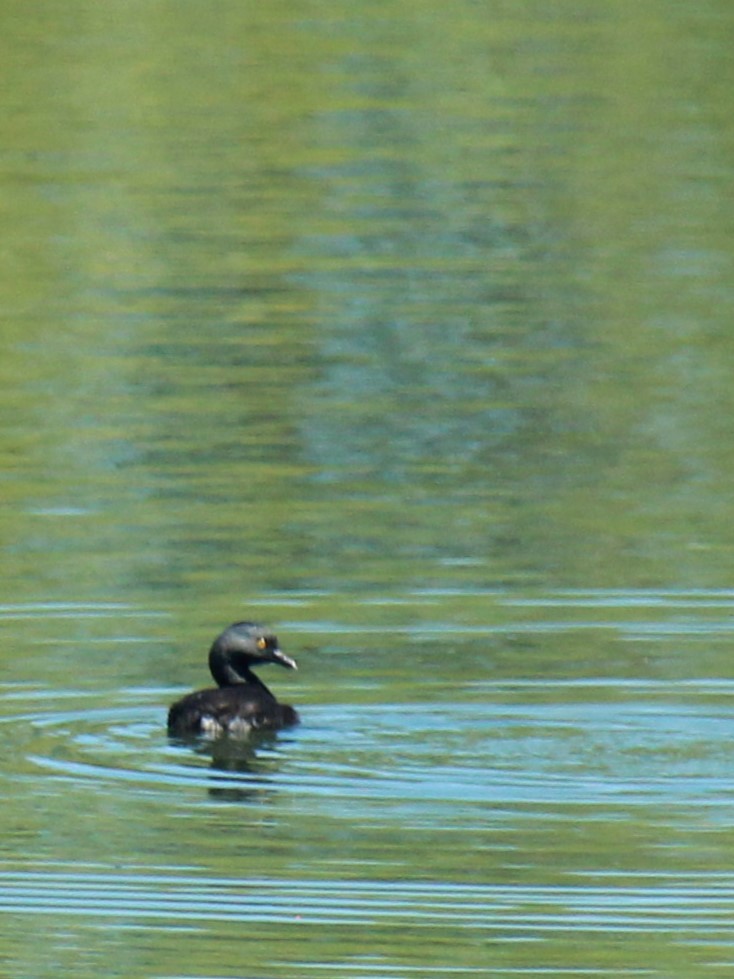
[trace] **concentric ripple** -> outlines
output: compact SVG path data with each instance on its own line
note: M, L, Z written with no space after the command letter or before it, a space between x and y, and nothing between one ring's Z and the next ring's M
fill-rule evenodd
M721 746L734 744L734 715L716 704L722 685L686 687L687 703L674 703L675 686L657 687L653 699L616 703L614 683L567 683L553 694L561 703L533 702L548 691L545 684L486 685L489 704L457 703L393 705L389 718L380 706L338 704L304 709L301 728L256 740L176 744L165 735L165 703L171 694L148 690L143 706L140 691L120 695L121 705L104 709L89 705L89 696L49 710L47 698L28 693L28 704L14 691L15 721L28 727L22 746L27 764L49 777L110 787L131 782L147 792L274 786L279 792L309 799L313 809L359 806L365 820L396 807L414 821L443 823L446 807L452 807L451 819L472 821L476 808L488 805L628 805L672 804L727 805L734 786L731 752Z

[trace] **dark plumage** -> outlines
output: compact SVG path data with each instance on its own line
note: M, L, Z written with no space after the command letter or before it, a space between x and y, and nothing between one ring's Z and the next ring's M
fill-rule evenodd
M227 734L243 736L254 729L277 729L297 724L300 720L294 707L279 703L267 687L251 670L253 666L269 663L277 663L290 669L297 669L296 662L279 650L277 637L263 627L253 622L238 622L228 628L215 639L209 654L209 668L219 687L205 689L189 694L171 706L168 715L168 734L183 737L202 734L211 737Z

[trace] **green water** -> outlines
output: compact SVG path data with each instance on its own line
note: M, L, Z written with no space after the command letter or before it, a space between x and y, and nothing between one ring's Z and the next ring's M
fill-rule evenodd
M66 975L189 979L370 977L726 975L731 968L734 573L732 397L731 8L724 0L636 5L583 1L426 4L44 2L4 4L1 23L0 502L0 724L5 738L0 767L0 973L20 979ZM165 738L166 706L184 691L207 684L206 650L216 632L241 617L271 622L299 673L269 669L265 680L304 717L301 727L260 744L180 747Z

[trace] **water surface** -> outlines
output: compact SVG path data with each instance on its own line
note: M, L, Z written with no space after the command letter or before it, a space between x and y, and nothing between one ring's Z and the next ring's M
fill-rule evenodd
M730 6L721 0L639 7L572 0L409 9L404 5L172 5L117 3L6 7L2 17L3 86L0 442L2 597L0 608L0 788L0 970L19 979L66 975L177 979L460 976L698 976L732 972L733 621L731 394ZM272 623L300 672L268 670L265 679L303 714L301 727L255 743L182 746L165 737L166 706L185 691L205 684L207 644L229 622L246 616Z

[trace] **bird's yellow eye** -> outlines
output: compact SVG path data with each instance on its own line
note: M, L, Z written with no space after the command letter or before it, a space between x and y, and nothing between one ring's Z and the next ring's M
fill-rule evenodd
M256 644L259 650L265 650L267 647L267 640L263 637L259 637Z

